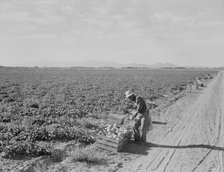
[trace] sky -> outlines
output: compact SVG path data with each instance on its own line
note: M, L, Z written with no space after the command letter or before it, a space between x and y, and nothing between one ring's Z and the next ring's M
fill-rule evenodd
M166 62L178 65L203 66L213 67L214 66L224 66L224 0L0 0L0 65L9 66L29 66L44 65L44 62L62 61L75 62L88 60L111 61L125 64L130 63L153 64L159 62L165 63Z

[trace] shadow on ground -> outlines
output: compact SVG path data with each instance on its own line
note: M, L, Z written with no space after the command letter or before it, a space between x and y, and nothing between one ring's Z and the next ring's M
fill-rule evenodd
M153 124L166 125L167 125L167 122L154 121L152 121Z
M124 152L134 154L144 155L148 155L149 153L148 151L152 148L164 148L175 149L179 149L196 148L200 148L219 151L224 151L224 147L213 146L211 145L200 144L184 145L179 145L175 146L171 145L165 145L157 144L148 142L144 144L131 143L127 144L122 152Z
M146 143L147 146L152 148L152 147L156 148L154 147L163 148L168 148L179 149L194 148L202 148L207 149L220 151L224 151L224 147L219 147L210 145L200 144L184 145L179 145L175 146L169 145L163 145L151 143Z
M122 151L122 152L134 154L144 155L148 155L148 151L151 147L148 143L144 145L135 143L134 142L132 143L128 143Z

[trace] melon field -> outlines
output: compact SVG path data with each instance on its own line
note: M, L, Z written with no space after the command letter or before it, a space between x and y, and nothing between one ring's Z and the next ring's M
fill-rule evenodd
M206 81L205 75L209 74L216 77L217 70L207 69L140 69L126 68L122 69L104 68L41 68L35 67L31 68L13 67L0 67L0 152L2 158L10 160L20 159L25 157L30 159L43 156L52 156L55 150L53 145L57 142L66 142L73 141L80 144L91 145L96 141L95 134L101 128L99 121L106 119L108 114L120 114L128 116L133 109L133 104L125 98L125 92L129 89L133 89L137 95L140 95L146 99L156 102L160 107L159 100L167 100L175 96L184 92L190 92L193 88L196 77L200 77Z

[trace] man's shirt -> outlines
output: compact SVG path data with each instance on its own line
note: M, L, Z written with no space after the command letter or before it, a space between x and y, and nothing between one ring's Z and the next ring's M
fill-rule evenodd
M138 113L142 114L148 109L145 101L142 97L138 96L136 98L136 103L135 101L136 104Z

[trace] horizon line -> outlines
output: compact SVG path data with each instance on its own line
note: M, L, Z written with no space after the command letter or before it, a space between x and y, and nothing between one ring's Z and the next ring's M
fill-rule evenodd
M41 61L34 61L32 62L30 61L26 63L22 63L14 65L2 64L0 64L1 67L47 67L64 67L62 68L71 67L87 67L100 68L104 67L123 68L127 67L142 68L181 68L179 67L186 68L221 68L224 66L209 66L203 65L199 66L195 65L185 65L187 64L181 65L170 62L158 62L152 63L154 64L132 62L128 63L121 63L112 61L96 60L73 61L54 61L48 60L44 61L40 60Z

